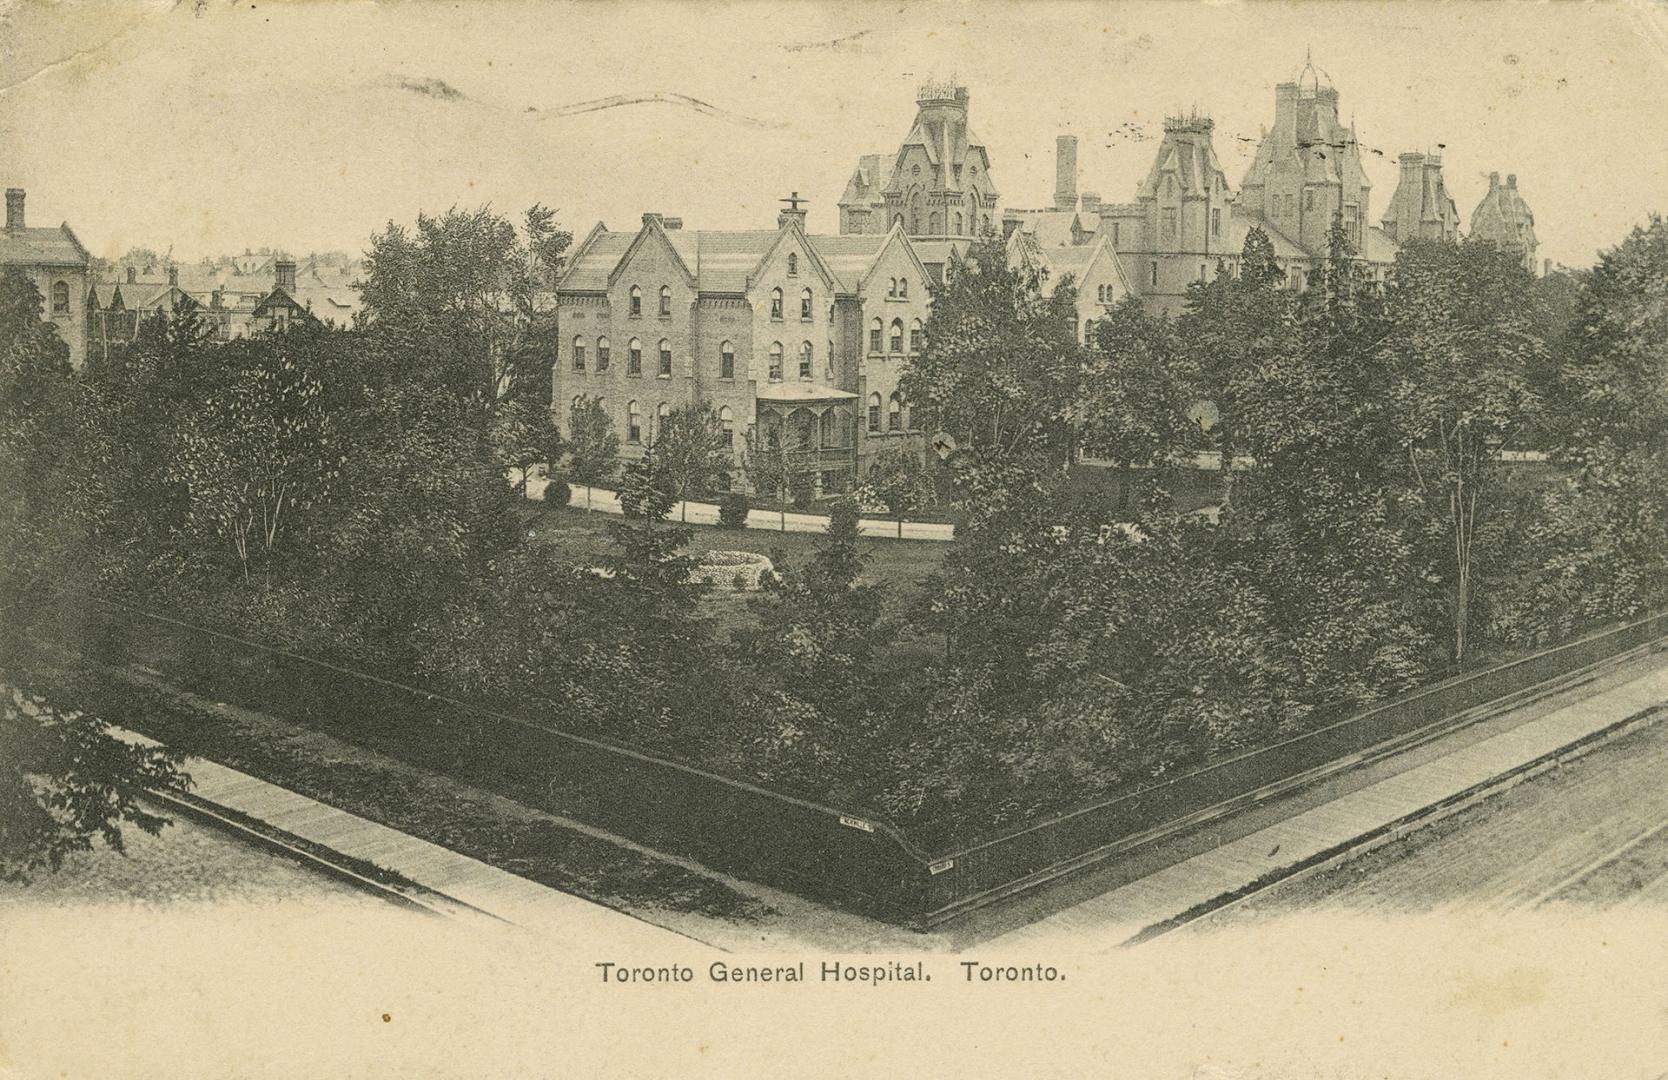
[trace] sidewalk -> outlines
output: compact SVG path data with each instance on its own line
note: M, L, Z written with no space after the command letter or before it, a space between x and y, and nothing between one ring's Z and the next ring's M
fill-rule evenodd
M864 518L859 521L859 535L876 538L937 541L954 541L954 525L946 523L904 521L901 532L896 521ZM753 509L749 513L745 527L753 530L821 533L827 530L830 518L821 515ZM624 514L616 491L571 485L570 507L616 515ZM687 522L691 524L719 525L719 511L715 504L690 501L687 505ZM548 480L535 476L527 481L527 495L534 500L542 500ZM677 501L672 507L669 520L679 522L684 520L685 504Z
M191 795L214 806L233 811L295 837L397 874L457 905L448 913L461 918L491 917L551 939L623 948L675 945L687 950L693 939L592 902L550 888L211 761L191 756L182 766L193 780ZM116 729L123 739L155 745L154 741L134 732Z
M1075 950L1112 948L1185 913L1227 898L1349 845L1574 744L1668 701L1668 667L1661 668L1548 712L1532 720L1207 851L990 940L1003 949L1069 946Z

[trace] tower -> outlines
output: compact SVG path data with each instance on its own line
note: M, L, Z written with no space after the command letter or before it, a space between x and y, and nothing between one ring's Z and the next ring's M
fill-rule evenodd
M1521 252L1523 264L1528 271L1535 273L1537 244L1532 212L1518 190L1515 174L1508 175L1503 186L1498 172L1490 172L1488 191L1472 214L1469 231L1471 239L1491 241L1503 249Z
M1445 188L1439 155L1411 152L1398 155L1399 173L1398 185L1381 220L1382 228L1391 239L1399 243L1412 239L1455 240L1459 234L1459 217L1454 201Z

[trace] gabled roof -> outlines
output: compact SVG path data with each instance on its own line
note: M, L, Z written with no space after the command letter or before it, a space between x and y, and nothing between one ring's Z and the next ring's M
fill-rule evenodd
M902 245L910 262L925 280L930 273L917 254L915 248L900 224L895 223L885 234L822 236L809 237L819 254L838 278L838 288L847 293L859 293L864 291L882 259L893 245Z
M1400 247L1379 227L1369 227L1366 231L1361 255L1366 261L1378 263L1393 263Z
M1236 203L1232 207L1230 218L1230 246L1223 254L1239 255L1242 251L1246 237L1252 228L1260 228L1269 236L1277 258L1311 260L1314 256L1284 233L1274 224L1255 211Z
M690 261L670 238L658 216L648 217L608 275L607 282L610 286L615 284L633 255L643 245L659 239L673 255L674 261L683 273L686 283L691 285L695 284L696 276Z
M609 232L604 224L599 221L571 256L567 267L558 283L558 288L564 291L603 291L607 289L610 275L636 237L635 233Z
M1048 288L1050 294L1066 275L1072 275L1079 286L1091 266L1099 259L1104 258L1110 266L1121 295L1127 295L1132 291L1108 234L1103 232L1088 244L1048 247L1043 247L1033 238L1021 236L1016 232L1009 245L1009 257L1046 271L1051 284Z
M826 288L833 288L839 286L839 280L824 260L815 246L797 224L791 223L779 229L775 240L761 257L748 276L747 283L748 287L758 277L777 250L791 237L797 237Z
M44 228L0 229L0 265L85 267L90 265L90 256L67 225L63 224L56 228Z

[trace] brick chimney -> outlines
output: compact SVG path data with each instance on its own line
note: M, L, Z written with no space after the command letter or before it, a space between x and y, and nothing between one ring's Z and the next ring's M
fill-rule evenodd
M131 265L126 268L126 283L131 284L136 283L137 272L137 268Z
M778 229L783 228L792 223L796 223L801 231L805 230L808 211L804 204L808 201L802 199L795 190L790 196L779 201L789 204L779 212L777 223Z
M9 188L6 192L6 227L8 231L22 230L25 226L25 190L20 188Z
M1500 175L1498 172L1489 172L1489 189L1492 191L1499 187Z
M1077 138L1071 135L1059 135L1056 141L1056 184L1054 203L1057 210L1070 210L1075 206L1077 198Z
M274 264L275 274L275 286L289 293L293 293L296 287L296 263L287 259L278 261Z
M168 282L171 287L177 287L178 283L178 273L177 266L168 266Z

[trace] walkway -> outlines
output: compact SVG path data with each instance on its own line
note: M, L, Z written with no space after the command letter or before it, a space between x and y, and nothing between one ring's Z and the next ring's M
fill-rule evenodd
M1123 944L1141 932L1190 911L1234 895L1257 883L1285 873L1470 791L1668 701L1668 666L1555 709L1527 722L1245 836L1209 850L994 939L993 945L1021 948L1070 945L1073 949L1104 949Z
M192 756L182 766L193 779L192 796L253 819L295 837L395 873L451 902L451 914L465 918L490 917L549 938L621 949L673 945L688 949L691 939L611 909L534 882L227 767ZM156 745L139 733L117 729L120 738Z
M904 522L901 529L896 521L877 519L859 519L859 533L865 537L936 541L954 541L954 526L948 523ZM827 530L830 518L820 515L754 509L749 512L745 527L754 530L821 533ZM569 505L575 508L616 515L624 514L616 491L571 485ZM683 521L686 504L688 524L719 525L719 510L715 504L690 501L674 503L669 517L673 522ZM534 475L527 483L528 497L541 501L548 481Z

